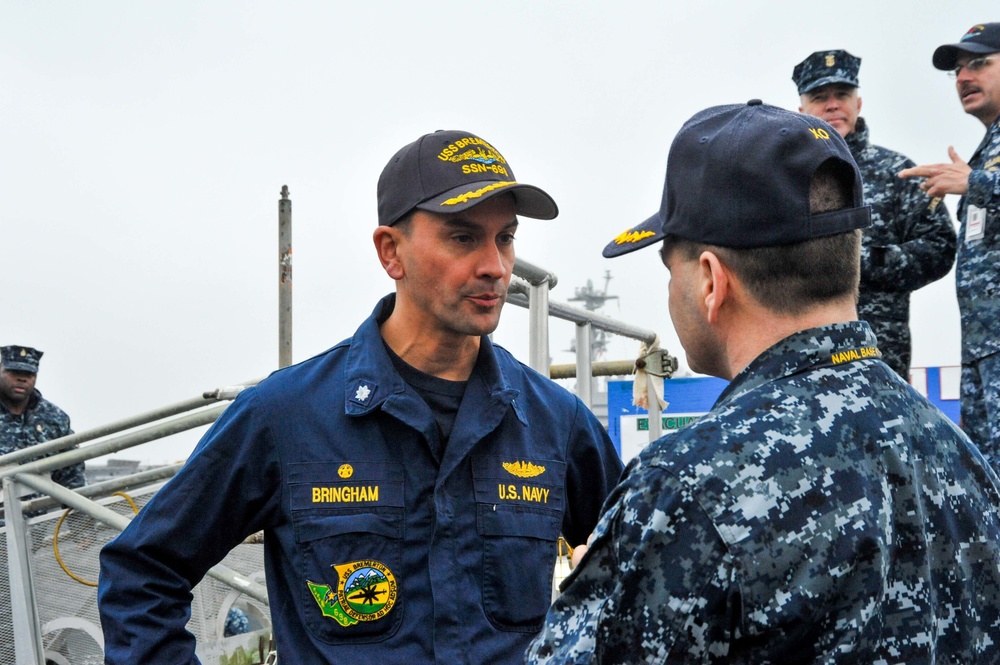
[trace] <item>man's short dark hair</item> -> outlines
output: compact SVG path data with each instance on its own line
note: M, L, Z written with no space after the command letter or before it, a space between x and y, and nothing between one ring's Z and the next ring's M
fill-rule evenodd
M401 230L405 236L409 236L412 228L412 221L417 209L413 209L400 218L393 226Z
M696 260L702 251L712 251L743 281L754 298L772 311L783 314L797 314L819 305L848 296L857 301L860 276L861 230L820 237L793 244L744 249L721 247L694 242L668 235L664 241L664 252L677 251L687 260ZM853 173L849 165L831 159L816 170L810 184L810 215L852 207Z

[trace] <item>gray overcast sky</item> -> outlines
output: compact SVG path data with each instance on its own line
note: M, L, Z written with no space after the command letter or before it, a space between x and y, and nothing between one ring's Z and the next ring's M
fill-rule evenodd
M197 395L205 390L265 375L277 366L277 202L282 184L290 187L294 210L294 358L301 361L348 337L392 284L378 265L370 237L376 223L375 186L380 169L397 148L434 129L464 129L480 135L503 151L520 180L543 187L558 201L562 213L553 221L524 220L517 238L517 254L559 275L552 299L567 301L575 288L612 270L611 291L621 297L604 311L658 332L668 350L683 357L666 315L666 273L651 250L608 262L599 255L606 241L658 208L669 142L686 119L707 106L759 98L778 106L798 107L791 68L813 50L843 48L861 57L861 93L873 140L922 162L945 160L948 144L968 159L984 133L983 125L961 111L951 80L930 65L933 48L957 40L973 23L999 20L996 1L928 2L921 0L837 3L714 1L692 2L276 2L161 2L5 2L0 8L0 188L5 288L0 324L0 344L29 344L45 351L37 386L70 414L77 432ZM953 274L913 296L914 366L959 364L959 333ZM527 356L527 313L510 306L494 338L524 360ZM183 437L126 456L162 462L185 458L195 438ZM570 363L571 324L552 323L552 360ZM632 357L638 344L621 339L612 345L612 358Z

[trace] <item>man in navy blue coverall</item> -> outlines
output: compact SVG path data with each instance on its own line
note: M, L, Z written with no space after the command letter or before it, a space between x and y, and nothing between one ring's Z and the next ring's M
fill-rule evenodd
M292 664L343 663L516 663L542 623L549 604L557 538L562 533L572 545L582 543L596 525L603 501L621 475L621 463L603 427L576 397L520 363L486 336L496 329L513 269L517 215L551 220L558 213L554 201L542 190L516 181L509 163L491 144L467 132L441 131L425 135L398 151L380 175L375 246L384 271L396 282L396 294L383 298L352 338L305 362L281 370L240 394L204 437L183 469L102 552L99 600L108 664L195 663L195 637L187 632L192 587L246 535L263 529L270 608L279 659Z

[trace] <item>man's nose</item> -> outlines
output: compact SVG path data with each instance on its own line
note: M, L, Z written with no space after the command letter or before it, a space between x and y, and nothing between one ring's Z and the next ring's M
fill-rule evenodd
M507 273L507 267L505 263L505 250L494 243L485 243L483 249L479 254L478 260L477 271L479 276L488 277L494 279L502 279Z

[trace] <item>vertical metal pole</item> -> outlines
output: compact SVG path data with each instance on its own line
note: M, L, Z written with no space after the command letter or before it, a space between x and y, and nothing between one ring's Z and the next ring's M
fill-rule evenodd
M589 409L593 407L592 387L593 383L592 356L592 325L588 322L576 324L576 359L577 395Z
M281 191L281 198L279 202L279 253L278 257L279 279L279 368L289 366L292 362L292 206L287 185L283 185Z
M649 428L649 442L654 441L662 436L662 414L658 406L657 396L654 382L657 378L650 374L646 374L646 384L648 406Z
M16 661L17 665L33 665L43 663L42 654L44 653L30 567L29 549L27 542L28 534L21 508L21 486L11 478L3 478L3 495L5 510L6 531L12 623Z
M537 284L530 284L529 289L529 366L545 376L550 377L548 326L549 302L549 285L547 280Z

